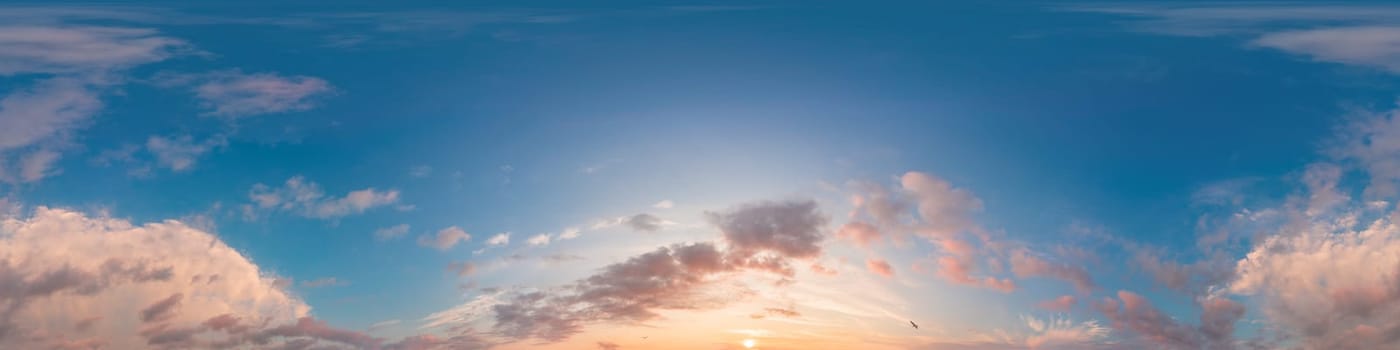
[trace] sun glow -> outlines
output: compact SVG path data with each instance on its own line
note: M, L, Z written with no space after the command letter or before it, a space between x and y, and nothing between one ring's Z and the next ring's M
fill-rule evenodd
M756 341L753 339L746 339L742 341L742 345L746 348L752 348L756 345Z

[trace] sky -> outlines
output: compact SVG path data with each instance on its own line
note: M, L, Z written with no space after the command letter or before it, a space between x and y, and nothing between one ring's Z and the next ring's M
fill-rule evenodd
M680 349L865 349L886 350L1119 349L1400 349L1400 6L1379 2L814 2L529 1L453 3L406 1L0 2L0 349Z

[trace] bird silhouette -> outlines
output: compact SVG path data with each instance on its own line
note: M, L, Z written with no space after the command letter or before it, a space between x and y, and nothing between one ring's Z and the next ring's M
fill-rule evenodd
M639 338L641 338L641 339L645 340L650 337L648 336L643 336Z
M910 324L913 328L918 329L919 327L915 322L911 321L909 321Z

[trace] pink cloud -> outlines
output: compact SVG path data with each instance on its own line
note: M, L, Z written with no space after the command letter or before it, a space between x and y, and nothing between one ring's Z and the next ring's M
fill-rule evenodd
M1081 292L1089 292L1095 288L1095 283L1084 268L1063 263L1049 261L1033 254L1027 250L1023 249L1012 253L1010 260L1013 273L1020 277L1037 276L1050 277L1070 282Z
M1057 298L1039 303L1038 306L1047 310L1061 312L1068 312L1077 302L1076 297L1069 295L1064 295Z
M1006 293L1010 293L1016 289L1015 283L1008 279L999 279L989 276L978 278L971 276L972 270L971 265L957 258L949 256L938 258L939 267L938 274L948 280L955 283L988 288L1001 291Z
M1107 298L1095 307L1112 322L1114 328L1139 334L1147 340L1168 348L1192 349L1209 348L1228 348L1234 341L1233 337L1234 325L1244 314L1243 306L1233 301L1222 298L1210 298L1201 301L1201 325L1197 327L1181 324L1152 305L1146 298L1132 292L1119 290L1117 300Z
M837 238L846 239L854 242L861 247L867 247L874 243L878 242L882 238L879 229L870 224L858 221L853 221L842 226L837 233Z
M889 263L882 259L870 259L866 261L867 269L876 274L888 278L892 278L894 274L893 268Z
M417 243L422 246L429 247L439 250L446 250L450 249L459 243L469 241L472 236L457 226L452 226L441 230L432 236L420 236Z
M283 289L275 279L215 235L174 220L136 225L126 220L87 216L77 212L39 207L29 216L0 219L0 248L24 256L26 263L18 265L0 258L0 284L21 292L4 295L10 304L6 312L0 312L0 348L31 349L90 348L95 345L123 349L166 348L217 348L320 347L339 344L362 348L378 348L381 341L358 332L342 330L308 317L309 307Z

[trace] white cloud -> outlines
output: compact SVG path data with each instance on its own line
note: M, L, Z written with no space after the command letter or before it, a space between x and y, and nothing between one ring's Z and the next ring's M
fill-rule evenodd
M368 188L347 193L344 197L328 197L316 182L306 181L302 176L289 178L281 187L274 188L258 183L249 191L249 198L259 209L289 211L305 217L327 219L362 213L370 209L398 203L400 193L396 190L379 191L373 188Z
M0 284L20 287L0 291L0 303L8 311L0 313L0 327L9 330L0 334L0 348L48 348L56 344L89 340L102 341L109 348L144 348L149 345L134 327L141 325L139 310L148 309L151 317L168 318L167 330L194 326L221 315L231 315L245 325L280 325L294 322L309 313L309 306L274 285L274 278L213 235L174 220L137 225L124 220L89 216L72 211L39 207L32 216L4 219L0 224L0 257ZM85 323L86 333L75 329L78 323ZM177 302L157 303L174 298Z
M534 246L538 246L547 245L551 242L551 236L547 233L542 233L531 237L527 240L527 244Z
M418 237L418 244L426 247L430 247L444 251L450 249L459 243L469 241L472 236L457 226L452 226L447 228L440 230L433 236L426 235Z
M410 176L416 178L424 178L429 176L432 174L433 168L430 166L424 165L414 166L415 167L410 168L409 173Z
M665 209L670 209L674 207L674 202L670 200L663 200L659 202L658 202L653 205L654 208Z
M375 239L383 241L386 240L391 240L407 234L410 228L409 224L401 224L393 226L379 229L374 232Z
M511 232L503 232L492 236L485 242L489 245L494 246L501 246L509 244Z
M566 240L573 239L579 237L581 232L579 228L575 227L568 227L563 230L558 237L561 240Z

